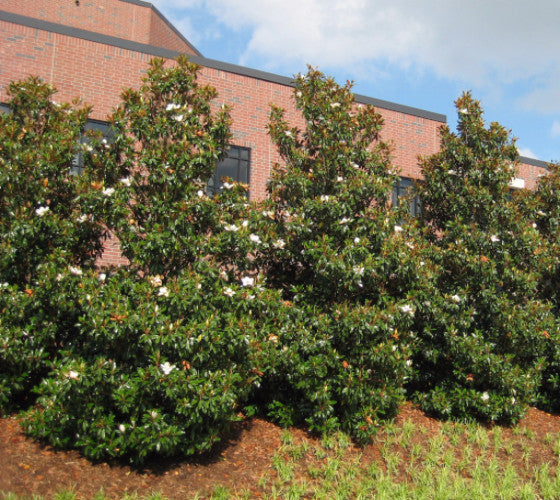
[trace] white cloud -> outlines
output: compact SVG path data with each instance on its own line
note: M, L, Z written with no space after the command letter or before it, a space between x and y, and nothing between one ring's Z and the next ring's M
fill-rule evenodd
M560 75L556 69L560 66L560 51L558 47L557 21L560 17L560 2L516 0L426 0L421 2L408 0L347 0L343 2L336 0L153 0L159 8L189 8L201 6L226 28L249 32L249 41L239 62L244 63L256 57L267 60L271 69L284 66L299 67L304 63L325 67L375 71L375 66L390 63L400 68L413 68L432 71L439 77L467 82L471 85L491 89L500 85L532 81L532 91L518 99L517 104L529 109L551 112L560 109ZM189 39L193 33L184 33Z
M537 155L532 151L530 150L532 149L519 147L517 148L520 156L525 157L536 159L538 159Z

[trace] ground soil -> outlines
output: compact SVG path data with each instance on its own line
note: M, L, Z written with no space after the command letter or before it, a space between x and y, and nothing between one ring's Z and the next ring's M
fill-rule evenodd
M216 485L247 491L255 498L262 496L259 479L271 471L271 459L281 445L284 430L262 419L254 418L237 423L233 431L223 443L211 453L195 459L152 463L141 470L120 464L92 463L75 451L58 451L27 438L22 432L16 416L0 419L0 492L10 492L27 497L36 494L49 498L58 491L71 488L79 498L90 498L101 490L110 498L119 498L126 492L131 493L136 492L141 496L156 491L171 499L180 498L190 498L197 493L203 498L208 496ZM532 408L519 425L530 438L532 449L531 458L532 466L547 462L557 464L558 458L554 454L550 445L550 435L560 436L560 416L548 414ZM427 416L410 403L403 406L396 420L396 426L408 420L425 429L422 439L429 439L431 433L438 432L443 423ZM372 461L380 459L380 440L375 444L354 451L362 456L361 460ZM303 429L291 429L296 439L314 441ZM521 461L521 449L515 450L507 458ZM503 429L503 435L512 437L515 432L511 429Z

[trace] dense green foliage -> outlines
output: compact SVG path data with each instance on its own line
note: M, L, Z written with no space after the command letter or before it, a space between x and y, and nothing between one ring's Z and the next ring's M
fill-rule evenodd
M514 422L525 412L527 405L535 398L544 364L544 354L548 338L558 339L556 323L549 306L538 299L539 272L550 265L543 238L532 224L523 217L518 203L511 199L508 185L514 177L518 153L508 131L495 122L485 127L480 104L467 93L456 101L459 119L458 134L451 133L445 126L441 131L441 151L421 163L424 181L419 187L419 195L423 205L423 222L428 227L431 244L431 260L438 267L433 296L422 308L417 317L420 337L417 384L423 408L441 415L463 419L476 418L494 421Z
M391 189L399 177L391 164L390 149L380 138L383 120L372 107L356 105L349 83L342 87L313 68L296 78L294 101L306 124L300 129L289 124L282 109L273 106L268 131L283 161L272 170L268 199L259 203L247 200L247 186L227 180L222 192L210 196L207 184L230 139L229 108L215 106L216 90L197 84L198 67L181 58L173 63L153 60L140 89L123 91L122 102L110 118L110 138L83 134L89 108L54 104L52 88L34 78L10 86L12 112L0 116L0 409L4 412L29 405L32 389L39 399L26 413L25 431L58 447L75 447L94 459L123 458L140 464L152 455L187 455L209 449L242 413L263 412L284 425L304 423L317 433L342 429L361 442L371 439L380 421L394 416L409 390L429 412L456 419L515 422L532 402L548 408L559 408L560 355L558 326L559 212L560 175L553 165L535 193L511 197L508 185L515 173L517 151L509 133L497 124L485 126L480 105L467 93L458 100L459 132L441 128L441 152L421 162L425 181L417 187L424 208L419 221L408 219L405 205L390 207ZM107 231L118 235L128 267L100 269L96 267ZM84 167L82 175L71 175L78 152Z
M314 430L327 431L340 427L362 440L370 438L378 420L394 416L404 397L404 384L411 371L409 359L414 341L410 328L414 314L414 294L418 279L419 259L409 235L398 225L402 215L388 206L396 174L391 167L388 146L378 138L382 125L382 117L370 106L355 106L350 83L342 87L312 68L296 79L295 101L305 120L305 130L294 128L285 120L283 110L273 106L269 132L282 157L282 164L275 167L269 186L269 199L266 204L268 240L272 243L262 249L257 258L271 285L277 288L299 313L295 329L279 335L280 351L267 383L270 387L269 415L286 422L305 420Z
M26 81L12 83L8 89L11 112L0 114L0 360L0 408L10 409L29 397L29 392L47 371L60 346L71 335L76 314L71 305L61 300L57 293L57 273L62 271L77 272L93 265L100 252L105 229L96 215L100 203L98 193L90 188L90 183L96 179L88 168L81 177L70 175L89 111L87 107L61 105L54 102L54 89L32 77Z

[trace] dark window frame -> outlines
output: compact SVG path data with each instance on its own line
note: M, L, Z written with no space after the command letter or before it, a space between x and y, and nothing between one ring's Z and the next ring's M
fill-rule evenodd
M111 141L113 133L112 135L110 124L100 120L88 119L84 128L84 132L80 138L77 154L74 157L70 171L70 175L81 175L84 169L83 146L89 143L89 139L85 133L91 130L96 130L101 131L104 139Z
M251 163L251 148L232 144L229 145L224 158L217 164L214 172L208 183L207 191L209 195L213 195L223 190L223 178L229 178L236 182L250 185Z
M408 177L399 177L399 181L393 186L392 197L392 203L393 207L398 208L400 200L406 199L408 201L410 214L414 217L421 216L422 208L419 198L415 193L415 184L416 180Z

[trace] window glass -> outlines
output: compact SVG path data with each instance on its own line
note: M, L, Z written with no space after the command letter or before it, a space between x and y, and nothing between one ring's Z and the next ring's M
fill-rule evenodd
M415 192L414 180L406 177L400 177L398 183L393 187L392 200L393 207L398 207L400 202L406 200L409 204L409 209L412 216L416 217L420 215L421 211L421 206L419 198L414 194Z
M234 181L249 184L250 176L250 148L232 145L230 145L225 157L217 164L214 174L208 184L208 190L209 194L215 194L223 189L223 179L227 177Z
M100 131L106 141L112 141L112 132L108 123L102 122L100 121L88 120L84 128L85 131L94 130ZM71 175L79 175L83 172L84 166L83 149L80 147L72 162L72 166L70 170ZM80 146L88 143L89 139L84 133L80 139Z

